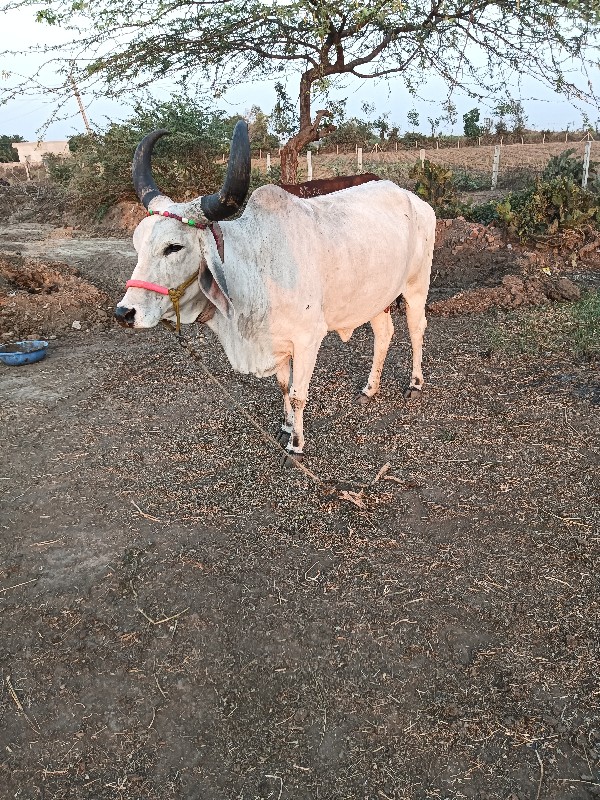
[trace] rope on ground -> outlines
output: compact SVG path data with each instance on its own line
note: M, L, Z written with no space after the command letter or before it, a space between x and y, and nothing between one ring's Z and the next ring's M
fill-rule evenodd
M210 371L199 354L190 346L189 342L180 336L179 341L180 345L185 349L193 360L197 363L207 376L220 390L233 406L259 433L265 442L274 446L280 453L282 449L280 443L243 409L218 379ZM295 467L317 484L322 484L321 479L301 462L295 459L289 458Z

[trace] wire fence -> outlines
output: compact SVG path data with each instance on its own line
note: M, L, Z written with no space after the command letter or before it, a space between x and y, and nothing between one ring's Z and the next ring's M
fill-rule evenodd
M447 166L452 172L456 188L462 192L496 191L500 193L522 189L541 176L550 159L570 149L577 158L585 159L587 149L592 164L595 157L600 159L600 142L585 140L577 142L560 141L502 145L486 144L469 147L439 148L434 145L407 150L389 151L355 148L349 152L313 151L299 159L299 181L370 172L391 180L406 188L411 188L410 172L415 163L427 159L436 164ZM253 167L267 174L269 169L277 177L280 163L278 155L265 152L254 155ZM493 168L496 160L497 169Z
M409 176L412 167L420 160L428 159L435 164L447 166L452 172L455 188L464 193L489 192L501 194L524 188L541 175L549 160L570 149L577 157L585 159L587 148L591 164L600 159L600 142L585 138L579 141L545 141L503 144L485 143L479 144L471 142L471 146L438 147L435 140L414 141L424 147L391 149L350 147L344 152L342 148L312 149L299 159L299 181L370 172L410 189L414 183ZM0 163L0 184L42 184L49 181L44 164ZM279 151L265 151L253 154L252 167L277 182L280 168ZM498 161L497 171L494 176L495 155ZM223 153L220 161L226 161L229 154Z

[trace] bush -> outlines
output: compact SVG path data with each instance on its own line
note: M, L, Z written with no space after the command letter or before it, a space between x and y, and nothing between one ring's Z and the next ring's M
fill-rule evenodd
M464 168L457 168L453 174L453 182L456 189L463 192L487 190L490 186L490 176L487 172L468 171Z
M428 202L435 209L439 216L451 216L457 211L458 201L452 171L444 166L435 164L426 158L422 163L419 159L410 170L409 177L415 180L414 193Z
M544 181L538 181L534 188L520 193L512 193L502 202L497 204L498 216L503 223L522 240L544 237L566 229L580 228L590 225L600 228L600 197L583 189L569 177L560 176Z
M552 157L548 162L542 173L542 180L547 181L560 176L572 179L572 181L581 185L583 177L583 159L574 155L575 149L567 149L557 156ZM600 176L598 170L599 162L589 161L588 183L587 190L600 193Z
M65 188L79 210L97 218L103 216L111 205L121 200L136 200L131 178L131 164L135 148L144 135L155 129L164 128L173 133L157 142L153 159L153 172L157 184L164 193L179 201L215 191L221 183L224 166L216 163L214 158L228 150L233 127L238 118L227 119L219 112L208 110L189 97L178 96L167 102L136 106L133 115L123 123L111 123L106 130L87 135L79 135L70 139L71 158L45 157L50 178Z
M583 160L573 155L576 151L569 149L549 160L540 178L523 190L511 192L503 201L491 201L482 205L469 208L465 214L468 220L485 224L498 220L510 233L518 235L521 240L544 238L565 229L579 229L589 226L600 228L600 181L597 162L590 162L590 180L587 191L581 188L583 172Z
M465 209L464 215L467 220L485 225L488 225L495 221L499 220L498 205L498 201L491 200L485 203L469 207Z

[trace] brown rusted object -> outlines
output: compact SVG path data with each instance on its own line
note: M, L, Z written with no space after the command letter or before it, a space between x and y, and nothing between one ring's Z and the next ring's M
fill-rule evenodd
M299 184L281 184L281 188L289 193L302 198L309 198L324 195L372 181L377 181L381 179L373 173L364 173L364 174L345 176L339 176L332 178L312 180Z

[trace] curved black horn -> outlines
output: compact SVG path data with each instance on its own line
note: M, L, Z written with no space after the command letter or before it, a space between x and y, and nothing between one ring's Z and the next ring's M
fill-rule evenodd
M242 205L248 192L250 180L250 146L247 123L243 120L236 123L232 139L229 160L225 179L222 187L218 193L202 196L200 203L203 213L209 221L217 221L233 215Z
M135 190L137 195L147 210L151 200L158 196L163 195L155 183L152 175L151 162L152 151L157 140L163 136L169 134L169 131L162 129L152 132L144 137L138 145L135 152L132 164L132 176Z

